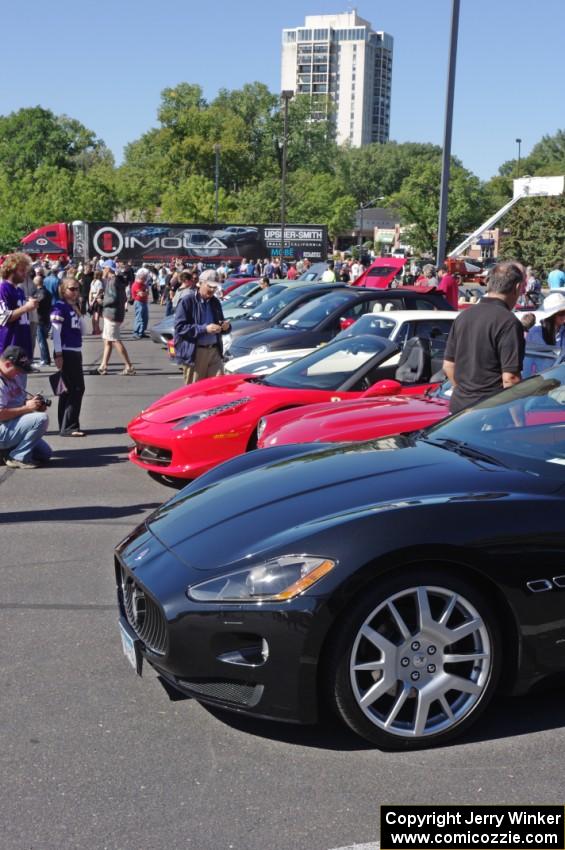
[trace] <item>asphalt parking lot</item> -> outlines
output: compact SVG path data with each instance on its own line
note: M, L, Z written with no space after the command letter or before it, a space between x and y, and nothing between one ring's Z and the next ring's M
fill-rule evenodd
M212 711L191 700L171 702L147 664L140 680L123 656L117 627L112 552L116 542L172 493L127 461L126 421L156 398L180 385L180 373L151 340L133 341L128 330L125 341L139 374L132 377L120 376L121 363L114 359L108 376L88 376L81 424L88 434L84 441L47 436L56 453L50 467L32 471L0 468L0 607L2 759L2 850L75 850L157 850L163 848L205 850L330 850L358 845L376 846L379 804L449 804L562 803L565 741L561 686L517 699L499 698L474 732L453 746L433 751L397 755L377 752L343 728L329 723L315 728L280 725ZM101 341L85 338L85 365L94 366L100 357ZM30 378L29 389L47 390L45 371ZM163 308L151 308L151 322L161 317Z

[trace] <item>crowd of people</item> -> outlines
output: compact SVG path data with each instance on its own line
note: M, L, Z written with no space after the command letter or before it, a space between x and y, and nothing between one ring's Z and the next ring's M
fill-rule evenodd
M13 468L34 468L49 459L51 450L43 438L47 430L50 401L45 395L27 393L27 375L41 367L54 365L56 370L50 377L51 388L58 398L57 409L59 435L63 437L84 438L80 417L85 386L82 353L82 341L87 329L86 313L91 315L93 335L102 334L104 347L97 373L106 374L109 360L114 346L124 362L123 375L133 375L135 370L120 337L120 327L124 319L128 296L126 275L110 264L97 269L88 264L83 268L55 263L33 263L25 253L14 253L3 258L0 269L0 452L6 465ZM137 339L148 325L142 271L139 277L140 285L136 287L137 277L134 272L130 294L142 307L136 310ZM39 365L33 364L36 345L40 353Z
M261 261L243 259L237 266L221 263L214 269L205 269L202 263L173 263L135 268L131 263L99 258L83 264L33 262L26 254L16 253L3 257L0 268L0 452L9 468L32 468L49 460L51 451L45 440L50 402L45 396L27 393L27 374L44 366L56 366L49 380L56 396L59 434L64 437L84 437L80 416L85 386L81 344L89 322L92 336L102 336L103 346L100 362L92 374L106 375L114 349L123 363L122 375L135 375L135 368L120 335L128 306L134 307L133 340L146 339L150 302L159 303L174 317L175 354L186 384L224 373L222 337L232 329L223 314L221 296L226 279L234 273L259 278L263 287L280 278L295 279L311 266L308 259L282 263L276 258ZM477 311L466 311L452 331L446 354L445 371L454 384L454 410L520 379L525 335L527 344L565 348L565 293L553 290L546 298L539 325L534 314L522 313L523 325L512 311L515 305L536 308L542 303L541 284L534 269L515 263L499 263L488 272L486 297ZM445 265L411 269L397 284L422 284L436 288L457 308L459 280ZM327 262L322 282L354 282L364 270L362 261L346 258ZM565 275L558 266L549 276L549 287L555 290L555 282L565 282ZM40 358L33 362L36 347Z

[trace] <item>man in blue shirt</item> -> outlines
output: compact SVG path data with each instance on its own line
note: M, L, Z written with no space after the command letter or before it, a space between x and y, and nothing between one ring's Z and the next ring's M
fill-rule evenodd
M557 261L554 265L554 269L549 273L548 278L548 285L550 289L557 289L565 287L565 273L562 269L562 261Z
M28 469L37 468L38 462L47 461L51 455L51 449L43 439L48 427L48 418L44 401L40 396L29 396L25 389L25 374L31 371L31 361L24 349L16 345L7 347L0 356L0 453L4 454L6 467Z
M175 310L174 341L176 360L182 366L185 384L190 384L202 379L224 374L222 334L228 333L231 327L229 322L224 319L221 303L215 294L219 284L219 277L216 270L210 269L201 273L197 290L191 290L179 300Z
M52 300L56 300L58 297L58 289L60 281L58 275L58 264L55 263L51 265L49 273L45 278L43 284L45 289L50 293Z

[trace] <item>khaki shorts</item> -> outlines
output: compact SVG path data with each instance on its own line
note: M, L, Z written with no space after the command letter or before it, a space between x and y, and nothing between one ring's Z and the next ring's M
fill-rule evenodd
M102 338L105 340L114 342L121 341L120 332L121 322L115 322L105 318L103 323Z

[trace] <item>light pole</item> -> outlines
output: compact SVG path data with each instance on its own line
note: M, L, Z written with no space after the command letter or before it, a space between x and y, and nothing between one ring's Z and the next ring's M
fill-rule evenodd
M360 205L359 209L360 215L360 224L358 240L358 245L359 255L361 252L363 241L363 217L364 210L371 207L379 201L383 200L384 196L379 196L365 203Z
M517 170L517 177L521 176L520 175L521 153L521 145L522 139L520 138L516 138L516 142L518 146Z
M214 144L215 160L215 216L214 220L217 225L218 222L219 194L219 177L220 157L220 153L221 147L219 143Z
M450 53L449 57L444 134L439 216L438 223L438 233L436 263L441 264L445 259L449 185L453 111L453 106L457 49L460 4L460 0L452 0L451 34L450 39Z
M281 180L281 229L280 252L280 257L281 271L284 257L285 237L286 199L287 156L288 138L288 116L289 102L295 93L291 90L282 90L281 95L283 103L283 138L282 157Z

